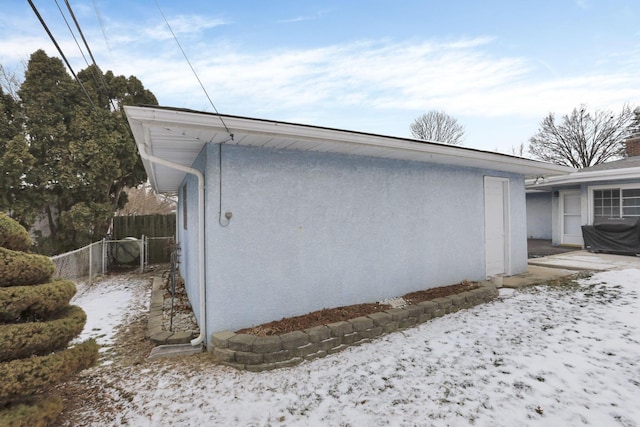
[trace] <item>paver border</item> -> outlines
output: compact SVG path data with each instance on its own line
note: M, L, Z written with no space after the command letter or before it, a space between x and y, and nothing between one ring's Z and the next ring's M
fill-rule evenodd
M162 272L156 272L153 279L148 321L147 326L146 337L151 340L154 344L161 345L185 344L190 342L193 337L193 331L184 331L174 332L163 330L163 316L164 290L163 288L164 280L162 276Z
M476 289L453 295L399 308L395 308L348 320L278 335L262 337L249 334L237 334L231 331L224 331L212 334L208 350L217 362L242 370L258 372L293 366L307 360L311 360L339 352L349 347L366 343L377 337L424 323L434 318L492 301L499 295L497 287L489 281L482 282Z

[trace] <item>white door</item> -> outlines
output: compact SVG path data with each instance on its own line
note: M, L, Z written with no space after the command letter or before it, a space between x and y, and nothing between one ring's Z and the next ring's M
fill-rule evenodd
M561 245L575 245L582 246L583 243L581 227L581 196L580 191L561 191L559 194L560 213Z
M509 257L510 249L509 220L509 180L505 178L489 177L484 177L484 184L485 226L485 244L486 276L488 277L500 274L509 274Z

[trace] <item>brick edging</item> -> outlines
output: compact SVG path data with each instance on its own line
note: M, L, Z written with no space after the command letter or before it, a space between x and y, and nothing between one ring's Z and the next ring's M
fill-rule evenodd
M174 332L163 330L163 307L164 301L163 278L161 272L157 272L154 276L153 280L149 313L146 336L155 344L182 344L189 343L193 336L192 331L184 332Z
M248 334L239 334L229 331L220 332L212 335L208 350L218 362L238 369L257 372L296 365L305 360L311 360L333 354L352 346L370 342L373 338L413 326L458 310L472 307L495 299L498 295L498 289L490 282L482 282L477 289L400 308L396 308L348 320L274 336L260 337Z

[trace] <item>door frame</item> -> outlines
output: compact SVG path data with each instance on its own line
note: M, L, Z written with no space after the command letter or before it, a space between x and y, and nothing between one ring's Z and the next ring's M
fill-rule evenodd
M511 220L510 197L510 178L491 176L484 176L483 186L485 215L484 221L485 227L484 233L485 235L485 275L488 272L487 259L488 250L487 245L487 208L486 192L487 182L491 181L501 183L502 187L503 231L503 259L504 265L503 272L496 274L511 275Z
M559 228L560 232L559 234L560 245L571 246L583 246L582 235L580 235L580 243L570 242L565 242L564 221L565 214L564 203L564 197L568 195L578 195L580 202L580 209L578 215L580 218L580 223L582 223L582 195L580 189L576 190L559 190L559 204L558 208L559 216Z

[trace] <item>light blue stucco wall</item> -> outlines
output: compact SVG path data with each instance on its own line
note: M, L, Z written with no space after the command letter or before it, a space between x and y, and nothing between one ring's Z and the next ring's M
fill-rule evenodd
M540 192L538 193L526 193L527 224L527 238L552 240L552 192Z
M201 232L199 228L198 195L198 180L196 176L191 174L187 174L179 191L177 211L177 222L176 226L177 230L177 243L180 250L179 267L181 275L185 282L185 286L195 315L199 323L201 318L200 307L198 302L199 292L199 256L198 237ZM205 171L207 158L207 150L203 149L194 163L193 167L203 172ZM186 226L184 221L185 213L185 189L187 202L186 217L187 217Z
M509 270L510 275L520 274L527 271L528 265L527 232L527 223L526 200L524 177L521 175L501 174L489 171L483 172L488 175L499 176L503 176L510 179L510 234L511 238L510 243L511 254Z
M485 276L483 177L487 175L510 177L511 274L527 271L526 210L523 176L482 170L454 168L425 163L319 153L225 145L222 149L222 184L219 179L219 145L209 144L193 166L206 171L206 267L207 335L223 330L232 330L323 308L380 300L427 288L453 284L463 280L483 280ZM197 181L187 177L188 229L179 232L182 251L181 267L196 315L200 320L197 297ZM227 227L223 227L218 219L221 201L223 214L230 211L233 216ZM179 206L178 221L183 212Z

